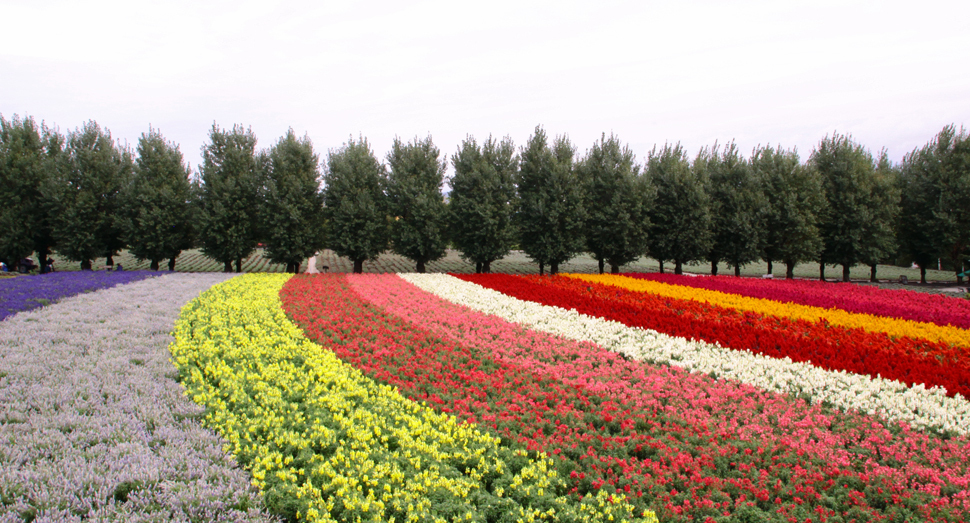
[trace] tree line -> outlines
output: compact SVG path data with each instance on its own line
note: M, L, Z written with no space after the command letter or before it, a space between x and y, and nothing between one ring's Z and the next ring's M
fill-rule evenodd
M684 264L710 263L712 274L723 261L739 275L742 266L760 260L785 264L788 279L797 263L817 262L824 280L826 267L842 265L844 281L853 265L868 264L875 280L877 264L905 258L919 265L924 283L926 269L943 259L960 274L970 253L970 143L966 130L949 126L894 166L884 150L876 156L845 134L823 137L804 163L794 149L758 145L747 158L733 142L704 147L692 158L679 143L652 148L642 166L618 137L604 135L581 156L567 136L551 138L540 125L520 149L508 137L480 142L469 135L450 158L454 176L445 178L448 159L428 137L405 142L397 138L382 162L364 137L352 138L320 159L309 138L290 131L267 149L257 150L254 132L240 125L211 128L197 174L188 168L178 147L152 128L141 136L134 151L117 143L93 120L65 135L30 118L0 118L0 259L15 267L19 260L36 252L42 268L53 251L91 270L94 257L111 258L124 248L156 270L165 259L172 271L181 251L197 247L232 272L262 243L266 257L296 273L302 261L325 247L353 261L355 273L389 249L414 261L418 273L452 246L482 273L517 247L539 265L540 273L557 273L560 265L584 251L598 261L600 271L614 271L646 254L681 274Z

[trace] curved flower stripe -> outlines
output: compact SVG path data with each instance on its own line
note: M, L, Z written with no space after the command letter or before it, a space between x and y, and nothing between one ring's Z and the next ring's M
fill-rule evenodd
M469 425L403 398L391 387L376 384L336 358L333 352L307 340L283 313L278 294L289 275L245 275L215 287L186 306L177 324L172 352L183 380L194 400L207 406L205 423L222 433L237 460L252 471L254 483L263 489L267 506L288 518L327 521L484 521L488 519L588 521L593 518L603 497L578 505L550 495L561 483L547 458L499 446L499 441Z
M670 298L704 302L719 306L766 315L818 322L826 322L833 325L885 333L894 337L922 338L927 340L970 348L970 331L954 327L844 311L790 303L781 303L770 300L663 283L615 275L597 275L571 274L565 276L586 281L611 285L637 292L645 292Z
M541 298L545 304L577 309L583 313L618 321L629 326L652 329L657 331L777 358L788 357L794 361L808 363L827 370L846 371L900 381L908 385L920 384L945 388L948 395L970 397L970 356L965 349L913 338L892 338L885 334L781 317L767 316L697 301L669 298L575 278L527 276L514 281L525 281L527 285L514 291L519 298L524 291Z
M543 450L542 440L561 430L580 435L586 444L577 448L584 449L597 444L597 436L584 421L582 405L590 403L590 398L553 380L542 382L532 374L514 366L498 364L466 348L448 344L385 314L364 302L347 285L346 279L360 277L337 274L294 278L282 289L281 296L285 309L304 329L308 337L330 344L337 356L376 379L396 387L413 400L422 400L444 412L450 412L467 421L491 426L503 439L534 451ZM654 520L651 512L644 513L641 499L631 498L632 507L621 494L614 504L606 505L593 520L628 519L634 507L650 521ZM590 507L589 502L606 499L610 494L599 486L587 484L578 494L583 495L581 508ZM530 499L532 505L546 505L553 501L551 496L567 493L563 484ZM568 507L560 506L556 520L572 520ZM560 478L577 467L563 469L563 460L555 459ZM609 410L611 405L600 405L595 408Z
M41 275L29 275L0 279L0 320L22 311L31 310L61 299L83 293L111 287L165 274L151 271L127 271L117 272L95 271L49 273Z
M767 475L767 484L780 484L781 497L773 493L773 508L795 516L798 503L784 492L805 492L803 499L813 504L823 496L840 497L830 490L844 478L891 485L886 491L907 500L913 496L902 486L919 483L927 471L950 477L966 476L965 449L909 429L893 434L878 422L859 414L824 414L821 408L748 386L683 372L671 366L656 367L626 360L592 343L577 342L529 329L443 300L391 275L366 275L349 279L350 285L368 301L420 328L462 344L484 349L502 360L518 364L632 407L631 412L647 410L656 426L638 426L635 432L620 432L628 448L634 445L651 449L652 463L627 458L617 479L629 476L635 484L640 470L663 486L654 488L656 498L666 503L662 510L702 518L702 501L730 495L732 488L754 500L760 493L757 475L750 481L731 478L739 468ZM404 275L421 280L421 286L440 292L460 294L463 282L441 275ZM689 478L679 468L687 453L702 456ZM741 451L746 447L773 449L771 459ZM866 456L847 450L863 440L871 454ZM691 485L687 492L671 495L671 488L682 481ZM811 489L822 493L817 496L807 494Z
M528 282L518 277L492 274L488 279L479 277L472 282L473 275L448 276L465 282L458 291L440 292L422 283L424 276L402 275L409 281L450 301L539 330L581 341L591 341L616 352L647 362L675 365L687 370L735 380L773 391L808 397L815 403L826 403L928 428L970 434L970 401L948 397L940 388L910 387L900 382L850 373L824 370L808 364L756 355L749 351L728 349L716 345L663 334L650 330L626 326L618 322L582 314L576 311L515 298L504 293L510 286Z
M627 273L623 276L677 285L699 288L782 302L788 302L825 308L836 308L851 312L870 314L970 329L970 301L947 296L904 290L892 290L840 282L835 283L812 280L767 280L752 278L738 278L731 276L713 276L695 277L680 275L652 273Z

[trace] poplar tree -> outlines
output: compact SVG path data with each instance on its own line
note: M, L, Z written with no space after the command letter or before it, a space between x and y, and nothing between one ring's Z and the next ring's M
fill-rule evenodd
M516 231L512 221L514 201L516 197L514 179L518 166L518 158L510 137L497 141L491 137L480 147L473 137L467 137L451 160L456 174L450 180L451 187L448 206L449 230L450 238L462 257L476 266L476 272L490 272L490 264L508 254L515 242Z
M786 279L794 279L794 266L800 263L817 260L822 247L822 239L818 225L821 214L826 204L821 179L817 171L801 164L796 150L786 150L779 146L775 148L758 146L754 151L751 158L752 169L761 180L766 198L766 215L763 233L764 240L762 258L768 263L768 274L772 273L772 261L782 261L786 267Z
M712 266L712 274L717 275L717 263L725 261L734 268L735 276L740 276L741 267L760 258L763 239L766 200L762 187L751 166L739 153L735 143L731 141L721 153L718 146L702 149L695 161L694 169L705 169L710 185L712 220L712 246L707 256Z
M879 226L873 223L892 215L879 207L889 202L874 196L880 186L873 157L864 147L854 142L850 137L836 134L822 140L813 152L810 162L821 176L827 202L820 224L823 241L823 248L820 258L820 279L824 279L824 268L826 264L843 265L843 281L849 281L851 266L873 259L879 248L868 238Z
M269 150L266 172L262 179L261 220L266 247L266 255L272 263L286 263L287 272L297 273L303 260L313 256L325 246L325 222L323 208L323 195L320 190L319 156L314 152L312 143L307 136L297 140L292 128Z
M32 117L20 118L16 114L9 122L0 114L0 199L3 203L0 207L0 258L13 270L17 269L20 261L34 252L36 246L38 219L44 216L44 205L48 198L42 189L46 186L47 171L45 163L45 146L40 129ZM47 263L41 263L42 270Z
M870 282L877 282L877 265L892 257L897 251L896 227L900 209L900 190L898 182L898 169L889 160L885 148L881 153L874 172L874 179L869 193L870 219L866 221L862 238L860 254L860 261L870 267Z
M586 213L584 209L582 188L573 166L574 148L566 137L558 137L552 147L548 146L545 131L538 125L520 155L520 168L516 181L518 193L516 212L520 247L531 259L539 264L540 274L544 273L545 264L549 265L551 274L557 274L560 265L585 249L585 239L583 233Z
M439 158L439 151L430 136L423 140L416 139L406 144L396 137L387 159L390 170L386 183L389 211L393 219L390 233L392 248L396 253L415 261L417 273L426 273L426 264L444 257L447 245L446 235L447 219L447 210L441 190L444 179L445 159Z
M911 256L921 269L921 281L925 282L925 268L941 259L947 259L954 267L958 283L963 281L960 275L965 268L965 261L970 254L970 166L970 137L965 130L956 131L955 125L947 125L925 146L908 154L904 159L900 175L902 209L898 235L904 250Z
M352 136L340 149L329 151L325 173L324 208L328 233L327 246L338 255L350 258L354 263L353 273L362 273L364 261L377 259L388 247L389 233L387 210L387 199L382 187L385 172L384 167L375 156L365 138L354 140Z
M251 130L235 124L231 131L222 130L214 123L209 135L209 143L202 147L201 185L198 198L199 212L199 236L203 254L223 263L225 272L232 272L232 265L235 261L235 272L241 272L242 260L252 254L258 244L259 222L257 213L259 208L260 164L255 151L257 139Z
M651 223L648 241L648 249L650 256L658 260L662 273L664 261L674 261L676 274L683 274L683 264L704 260L713 244L712 233L711 201L708 192L708 181L704 169L693 169L685 151L679 143L675 145L666 144L659 152L655 146L647 159L647 174L656 190L656 200L649 215Z
M648 213L654 199L654 189L640 173L640 166L636 165L634 154L613 135L607 138L604 133L588 152L577 168L584 189L586 216L584 231L587 249L598 262L599 272L603 274L606 262L610 264L611 273L618 273L620 266L634 261L647 252L647 235L650 224Z
M181 252L192 247L194 214L191 203L192 193L189 170L186 166L178 146L165 140L159 130L151 128L141 135L136 149L138 156L135 162L133 177L123 194L122 227L131 254L140 260L149 260L151 270L158 270L161 260L169 258L169 270L174 270L175 261Z
M80 262L81 270L92 270L92 259L105 255L109 265L113 265L112 256L125 246L120 221L117 217L121 208L121 191L130 181L133 165L130 152L116 147L108 130L101 128L95 121L89 121L76 131L68 133L65 163L57 213L54 230L58 252L69 259Z

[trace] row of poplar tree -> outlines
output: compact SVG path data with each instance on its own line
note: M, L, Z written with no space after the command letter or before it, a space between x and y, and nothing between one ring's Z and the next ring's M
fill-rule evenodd
M447 160L430 139L396 140L382 163L362 137L329 151L323 166L309 139L289 132L268 149L258 150L252 129L211 127L197 176L192 175L178 148L153 128L141 136L134 152L115 143L109 132L92 121L64 135L29 118L0 119L0 198L0 259L12 264L35 251L43 268L52 250L90 269L92 258L111 257L124 248L156 269L167 258L173 271L179 252L196 246L231 272L262 243L268 258L295 273L301 262L325 247L354 261L354 272L389 249L414 261L419 272L452 246L483 272L517 246L549 273L583 251L614 271L644 255L673 264L676 274L688 263L710 262L714 274L720 261L739 269L758 259L783 263L790 279L797 263L818 262L823 280L826 265L843 267L843 280L855 264L876 265L905 255L923 270L945 258L959 271L970 252L970 141L966 132L949 125L928 143L893 166L884 150L877 158L850 137L837 134L822 139L804 164L794 150L760 145L745 159L734 143L704 148L692 159L678 143L653 149L641 167L630 149L613 136L603 136L581 158L567 136L550 139L540 126L520 150L507 138L479 143L469 136L450 159L454 170L447 199L443 193Z

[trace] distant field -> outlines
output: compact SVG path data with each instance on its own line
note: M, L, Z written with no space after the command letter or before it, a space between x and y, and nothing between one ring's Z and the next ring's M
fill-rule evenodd
M956 284L955 275L949 271L927 270L927 279L936 284L925 287L911 284L904 286L898 285L899 277L906 276L910 282L919 282L919 270L885 265L880 265L877 274L883 286L935 292L940 287ZM415 263L396 254L386 253L376 260L365 262L364 273L411 272L415 270ZM222 272L222 265L203 255L196 249L183 252L177 261L176 270L182 272ZM492 272L516 274L538 274L538 265L534 263L521 251L516 251L506 257L492 264ZM457 251L449 250L444 258L426 265L429 272L474 273L474 265L461 259ZM352 273L353 264L349 259L336 256L332 251L324 250L317 258L317 268L322 271L325 266L331 272ZM243 261L243 272L284 272L285 265L270 263L263 255L262 249L258 249L253 255ZM560 266L561 272L597 273L597 261L586 255L581 255ZM655 260L644 257L636 262L622 267L624 272L657 272L660 266ZM149 261L140 262L125 251L114 258L115 263L120 263L127 269L149 269ZM818 278L818 264L799 264L795 269L796 278ZM760 262L742 267L742 276L759 276L767 273L767 264ZM79 263L69 261L55 254L55 271L70 271L79 269ZM851 279L861 282L868 281L870 268L856 265L851 272ZM685 272L700 274L710 274L710 264L685 266ZM826 275L831 281L841 277L841 267L827 268ZM774 278L784 278L785 265L775 263L773 272ZM733 269L722 263L719 267L719 274L733 274ZM94 259L94 269L105 267L106 258ZM301 266L301 273L308 269L305 261ZM672 271L672 264L665 264L665 270ZM161 265L163 269L167 267L166 259Z

